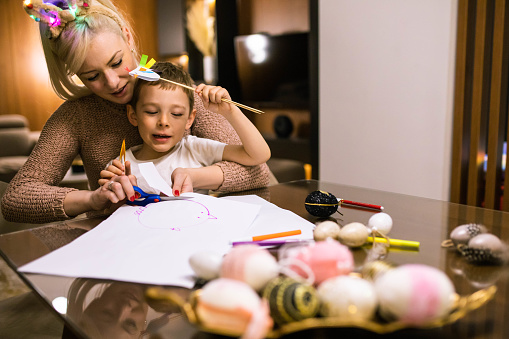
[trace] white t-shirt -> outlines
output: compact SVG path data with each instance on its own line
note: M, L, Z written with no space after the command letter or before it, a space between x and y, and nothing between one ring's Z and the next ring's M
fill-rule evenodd
M140 160L136 159L133 153L140 149L142 145L132 147L126 151L126 161L130 161L131 165L131 174L136 175L138 186L147 193L152 193L159 194L159 191L150 187L147 182L142 176L138 166L138 163L153 162L160 175L172 187L171 175L175 169L179 167L186 168L197 168L209 166L222 160L223 151L226 144L217 141L189 135L184 137L174 148L171 152L164 156L153 160ZM106 166L111 165L112 161Z

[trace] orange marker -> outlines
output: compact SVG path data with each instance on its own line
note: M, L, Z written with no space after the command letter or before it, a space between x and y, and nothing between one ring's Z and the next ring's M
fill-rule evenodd
M301 230L294 230L290 231L282 232L277 233L262 235L241 239L233 241L233 242L246 241L260 241L277 238L282 237L290 236L294 235L298 235L302 233Z

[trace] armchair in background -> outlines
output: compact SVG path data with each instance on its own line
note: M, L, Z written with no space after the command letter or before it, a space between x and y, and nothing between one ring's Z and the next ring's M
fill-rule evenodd
M8 114L6 115L0 115L0 181L9 182L26 161L37 141L39 136L39 132L31 132L28 126L28 121L24 116L16 114Z

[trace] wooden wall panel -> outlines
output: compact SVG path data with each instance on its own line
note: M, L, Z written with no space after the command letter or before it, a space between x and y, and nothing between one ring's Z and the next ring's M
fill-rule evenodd
M38 31L38 24L26 14L22 6L22 1L14 0L9 0L10 5L8 9L0 11L0 50L4 53L0 59L0 92L2 96L0 103L0 114L23 114L29 121L31 130L37 131L41 130L48 118L62 102L52 90L47 71ZM132 22L140 43L140 50L144 53L157 58L157 25L155 13L156 9L156 0L137 1L133 0L114 0L127 15L132 18Z
M473 85L471 131L468 178L467 203L470 205L476 205L480 204L482 194L480 193L483 185L483 165L486 148L486 134L487 114L484 114L487 103L487 86L486 82L489 78L485 68L488 61L486 54L489 49L489 40L486 36L490 22L487 20L488 14L488 7L487 0L477 0L475 39L474 62Z
M490 107L489 113L488 146L488 158L486 178L485 207L495 209L500 209L500 199L502 195L501 185L502 171L502 156L505 133L505 129L507 122L507 100L508 78L508 57L507 48L503 48L508 45L508 27L505 23L507 16L506 0L495 0L495 12L494 24L492 57Z
M453 129L453 149L451 175L451 201L489 208L509 211L509 193L504 188L509 188L508 168L503 173L503 146L507 139L507 130L509 130L508 90L509 86L509 10L507 0L458 0L458 21L454 120Z
M239 16L242 20L239 20L239 35L253 34L262 32L276 35L291 32L301 32L310 30L309 15L309 0L242 0L238 2Z
M157 13L157 0L146 0L142 1L136 0L113 0L118 7L130 18L130 23L134 28L140 48L140 53L149 55L149 58L153 58L159 60L158 50Z
M467 36L469 13L469 0L459 0L458 7L456 57L454 105L454 118L452 148L451 185L451 202L460 203L464 203L465 189L467 185L465 184L466 174L468 150L464 148L464 143L468 136L465 136L466 129L464 129L465 111L466 72L467 68Z

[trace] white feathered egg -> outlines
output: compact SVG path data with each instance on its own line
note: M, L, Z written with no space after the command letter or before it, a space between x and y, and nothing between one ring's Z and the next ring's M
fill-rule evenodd
M254 290L259 291L271 280L279 275L279 266L276 259L270 253L267 249L254 245L249 244L235 247L226 254L223 259L220 270L220 276L224 278L236 279L245 282L251 286Z
M375 288L379 302L380 315L388 321L399 320L405 323L415 325L419 325L436 320L447 315L452 309L457 297L452 283L445 273L435 268L429 266L418 264L410 264L400 266L386 272L375 281Z
M318 286L318 294L321 301L321 307L320 312L323 316L330 317L341 317L342 319L363 320L368 320L372 318L375 312L377 305L377 298L373 283L358 277L348 276L339 276L328 279Z
M222 261L222 256L217 253L210 251L201 251L193 254L189 259L189 263L196 275L198 277L205 280L211 280L219 277L220 270Z

